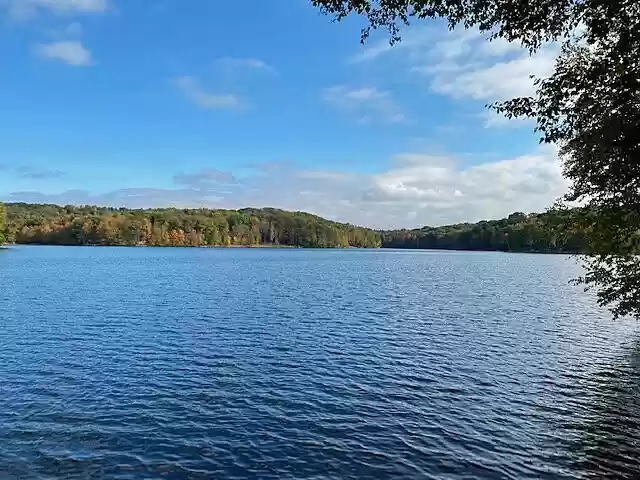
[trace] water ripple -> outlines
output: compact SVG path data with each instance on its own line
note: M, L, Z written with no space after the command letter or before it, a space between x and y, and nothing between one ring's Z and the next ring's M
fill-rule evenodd
M13 249L0 259L0 478L50 479L369 478L531 479L640 478L640 342L635 321L612 321L587 294L566 285L580 270L565 257L448 252L220 250L26 247Z

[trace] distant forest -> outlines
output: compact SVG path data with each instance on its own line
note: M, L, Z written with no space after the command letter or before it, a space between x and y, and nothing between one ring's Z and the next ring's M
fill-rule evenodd
M588 246L584 228L579 225L578 210L563 210L537 214L527 214L516 212L503 219L434 227L425 227L418 229L385 231L379 232L382 239L381 243L384 248L414 249L476 250L551 253L584 253Z
M331 221L305 212L290 212L272 208L229 210L195 209L151 209L141 210L88 206L66 206L18 203L7 203L6 208L6 236L8 241L23 244L157 246L281 246L315 248L378 248L475 250L564 253L579 253L586 249L586 237L581 229L567 227L572 211L552 212L537 214L514 213L505 219L408 230L379 231Z
M301 212L289 212L271 208L230 210L194 209L156 209L138 210L89 206L65 206L17 203L7 203L6 208L6 219L9 241L26 244L83 245L171 246L283 246L317 248L343 248L350 247L371 248L380 247L380 235L372 230L330 221L317 216Z

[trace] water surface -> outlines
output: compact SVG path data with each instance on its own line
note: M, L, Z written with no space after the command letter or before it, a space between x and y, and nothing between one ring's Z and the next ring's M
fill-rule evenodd
M574 261L562 256L414 251L17 247L0 253L0 478L169 478L446 478L513 479L640 478L640 328L631 320L613 321L589 296L566 282L580 272Z

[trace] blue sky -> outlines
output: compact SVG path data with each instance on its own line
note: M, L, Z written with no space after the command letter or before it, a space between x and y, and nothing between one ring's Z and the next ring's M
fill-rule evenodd
M267 206L310 211L334 219L379 227L406 227L493 218L516 210L537 211L546 208L565 188L554 148L540 147L529 123L507 122L485 110L485 103L531 92L530 74L548 75L556 52L552 45L534 57L507 42L488 42L473 31L447 32L439 23L425 22L404 30L404 42L391 48L382 32L360 46L358 18L336 23L323 16L305 0L226 2L203 0L0 0L0 200L66 203L90 203L131 206L228 207Z

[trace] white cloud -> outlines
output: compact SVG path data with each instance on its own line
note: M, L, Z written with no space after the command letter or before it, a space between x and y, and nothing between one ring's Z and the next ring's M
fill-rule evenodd
M91 52L82 45L82 43L75 41L59 41L46 44L38 44L36 47L36 52L43 57L63 62L73 66L88 66L92 64L92 57Z
M205 109L237 109L242 107L243 103L240 98L232 94L217 94L211 93L203 89L196 78L191 76L182 76L173 80L173 84L194 104Z
M0 7L5 7L11 17L17 19L26 19L36 14L41 11L47 11L56 14L93 14L105 12L108 6L107 0L0 0Z
M534 89L532 75L536 77L545 77L551 74L560 48L554 44L548 44L532 56L518 43L509 42L501 37L490 41L476 30L457 29L451 32L443 28L425 27L408 29L401 43L391 47L385 42L374 43L350 60L358 62L393 60L401 62L399 67L418 74L424 77L430 90L457 99L469 99L487 102L499 101L518 96L526 96L534 93Z
M352 88L342 85L324 89L322 93L322 97L325 102L342 111L354 117L358 123L364 123L378 122L383 123L401 123L406 121L406 116L401 108L393 99L389 92L380 90L374 87L356 88Z
M468 165L461 165L456 157L416 153L407 153L394 156L383 171L375 174L347 173L330 169L310 170L289 164L286 168L272 168L256 169L255 175L220 184L220 178L232 175L211 170L186 178L178 175L176 184L187 188L162 189L152 188L123 189L99 194L71 191L54 194L31 192L16 192L4 200L67 203L86 203L136 207L165 206L207 206L217 208L263 207L269 206L292 210L308 211L328 218L372 227L397 228L437 225L504 217L515 211L542 212L566 191L567 184L562 175L555 148L542 147L532 153L514 158ZM202 175L213 177L215 181L199 182Z
M274 74L277 73L276 69L264 61L256 58L246 58L224 57L216 60L216 63L223 68L234 69L246 69L263 71Z
M287 209L310 211L329 218L373 227L396 228L436 225L503 217L515 211L542 212L567 190L567 181L563 178L555 147L542 147L534 152L514 158L463 166L456 157L415 153L409 153L393 156L385 170L376 174L347 173L336 171L300 170L263 177L256 181L254 190L234 193L229 204L224 200L222 204L231 207L246 205L262 206L269 205Z
M518 44L500 38L489 41L477 31L458 29L445 35L443 39L436 41L421 64L412 65L413 70L426 76L433 91L459 99L467 98L489 102L498 101L520 96L527 96L534 93L534 83L532 77L546 77L552 73L558 50L556 45L548 45L532 55Z
M426 156L423 162L413 155L410 162L398 161L395 167L373 177L372 185L365 198L375 206L368 207L380 211L396 212L400 219L406 218L406 212L414 212L419 223L433 225L502 217L514 211L534 212L544 210L566 191L567 183L562 174L555 148L542 148L534 153L507 160L497 161L462 167L457 166L455 159L445 159Z
M526 51L514 58L490 64L486 63L478 64L474 60L467 58L455 58L448 62L444 60L440 63L435 65L436 69L425 67L417 70L427 74L431 79L431 88L436 92L448 95L454 98L471 98L476 100L495 101L534 94L534 89L532 75L536 77L546 77L552 73L555 60L555 54L544 51L531 57Z

